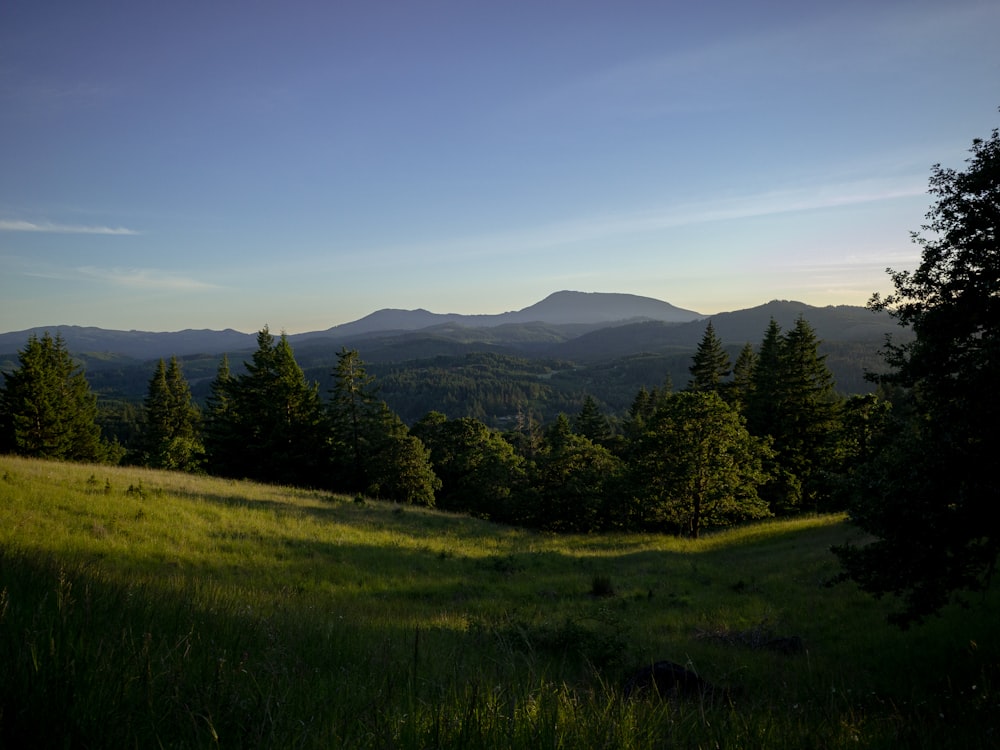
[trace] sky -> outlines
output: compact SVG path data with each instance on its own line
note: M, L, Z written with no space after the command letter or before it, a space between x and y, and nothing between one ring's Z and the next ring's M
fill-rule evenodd
M814 305L864 305L873 292L892 289L886 268L915 268L921 251L912 240L932 202L926 188L933 164L962 168L972 142L1000 125L1000 4L994 0L839 0L835 2L496 0L358 2L4 0L0 5L0 332L63 324L157 331L197 328L300 332L326 329L388 307L481 315L521 309L559 290L636 293L708 315L788 298Z

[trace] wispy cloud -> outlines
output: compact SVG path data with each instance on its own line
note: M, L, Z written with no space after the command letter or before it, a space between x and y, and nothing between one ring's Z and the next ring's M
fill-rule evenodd
M122 227L114 227L87 225L76 225L47 222L34 222L23 220L8 220L0 219L0 231L51 233L63 234L114 235L139 235L138 231Z
M125 287L150 290L173 291L199 291L219 288L217 285L175 273L156 269L118 268L101 268L90 266L76 268L75 272L89 279Z
M610 243L619 238L647 233L659 232L692 225L717 223L809 211L828 210L926 195L923 175L911 177L864 179L826 184L806 185L745 194L714 197L705 196L693 201L664 203L630 211L626 210L503 231L498 233L454 238L449 241L380 248L389 257L407 256L425 262L429 260L446 261L476 257L510 256L578 243L603 240ZM371 249L357 259L367 264L374 255Z

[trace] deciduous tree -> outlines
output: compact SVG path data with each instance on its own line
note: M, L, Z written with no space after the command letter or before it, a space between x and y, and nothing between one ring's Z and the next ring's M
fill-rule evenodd
M758 488L766 479L763 462L771 455L766 441L750 436L740 415L715 392L689 392L669 396L652 417L641 440L640 449L632 467L632 486L645 508L646 522L697 538L702 529L770 515L767 503L758 496Z
M933 613L964 591L981 591L992 577L1000 551L1000 493L996 477L996 447L1000 442L1000 401L997 397L997 375L1000 370L1000 132L994 128L990 139L974 139L964 172L934 165L929 188L934 200L921 234L912 235L921 248L921 263L915 271L889 271L895 291L884 297L873 295L869 307L886 311L915 334L911 342L888 344L885 357L892 371L877 378L884 384L908 389L916 418L873 460L866 488L850 511L853 521L876 538L863 547L846 545L838 550L846 575L872 593L897 595L901 603L891 620L904 627Z

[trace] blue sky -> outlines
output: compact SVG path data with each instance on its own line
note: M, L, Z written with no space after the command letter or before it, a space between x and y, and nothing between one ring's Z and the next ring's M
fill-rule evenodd
M816 305L864 304L873 291L890 287L884 268L912 268L920 251L910 240L931 203L925 191L932 164L961 167L974 137L986 137L1000 122L1000 5L995 0L693 3L553 1L270 2L245 0L88 2L8 0L0 6L0 331L63 324L163 331L190 328L305 331L328 328L385 307L491 314L525 307L560 289L646 295L707 314L791 298Z

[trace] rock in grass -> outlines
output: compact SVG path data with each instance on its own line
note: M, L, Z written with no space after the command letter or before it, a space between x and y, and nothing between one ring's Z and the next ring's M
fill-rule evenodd
M701 698L715 694L715 688L692 671L674 662L663 660L637 670L626 682L623 689L625 697L637 697L647 695L670 699L692 697Z

